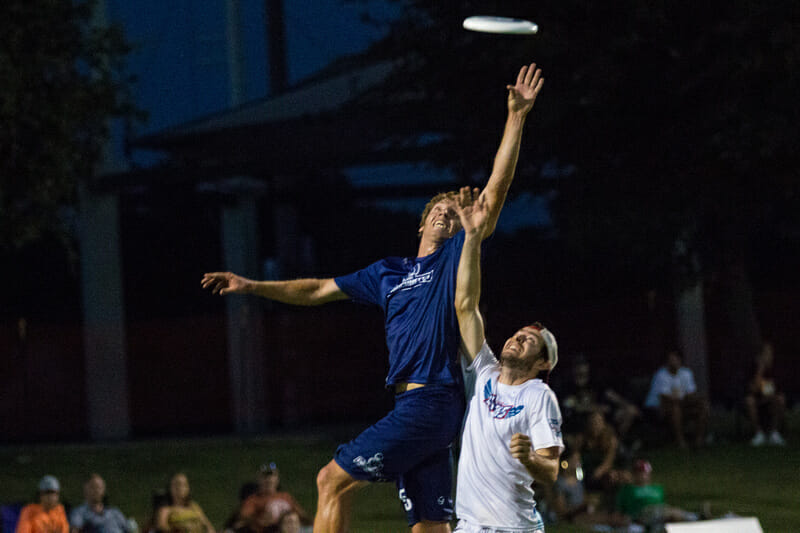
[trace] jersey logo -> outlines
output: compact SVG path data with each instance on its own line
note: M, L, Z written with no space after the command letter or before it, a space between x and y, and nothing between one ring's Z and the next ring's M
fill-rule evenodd
M553 434L559 438L561 438L562 434L561 427L561 420L558 418L549 418L549 425L551 430Z
M505 404L497 399L497 394L492 391L492 379L487 380L487 381L483 391L484 397L484 403L488 408L494 419L503 419L510 418L517 415L524 409L524 405L517 406Z
M384 455L379 452L367 459L360 455L353 459L353 464L358 468L367 473L371 474L375 479L379 480L383 478L383 470L384 466L383 461Z
M424 273L420 273L421 268L421 264L416 264L410 272L403 278L401 282L391 289L388 294L389 297L396 292L408 290L415 288L423 284L430 283L435 269L429 271Z

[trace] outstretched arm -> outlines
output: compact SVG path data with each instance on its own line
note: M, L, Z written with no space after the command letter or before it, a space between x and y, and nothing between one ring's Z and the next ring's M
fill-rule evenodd
M524 123L543 85L544 80L541 76L541 70L533 63L529 66L524 66L520 69L515 85L507 85L508 93L508 114L503 136L495 158L492 173L482 194L486 197L486 201L489 208L489 219L484 238L489 236L494 231L508 191L513 180L518 159Z
M479 194L478 188L471 191L469 187L462 187L454 205L465 232L465 236L458 267L455 295L455 305L462 341L462 352L472 362L484 342L484 324L479 308L481 278L480 267L480 249L488 219L488 208L484 196Z
M231 294L251 294L288 304L308 306L318 305L332 301L345 299L349 297L338 287L333 278L321 279L302 279L282 281L256 281L228 272L205 273L201 281L203 288L210 289L213 293L222 295Z

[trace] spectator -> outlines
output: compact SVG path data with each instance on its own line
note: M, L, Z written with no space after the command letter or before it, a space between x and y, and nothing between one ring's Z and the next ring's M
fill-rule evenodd
M242 502L234 528L237 531L245 531L253 533L265 533L270 528L278 525L283 514L294 511L303 525L311 525L312 519L299 504L289 493L280 490L280 474L275 463L262 465L258 474L258 491L248 497Z
M550 517L553 522L566 522L588 530L600 526L619 528L627 526L630 520L619 513L610 511L606 509L598 508L596 499L586 495L582 481L583 474L581 464L571 461L561 461L561 468L558 479L553 486L549 501Z
M651 483L652 466L648 461L640 459L635 462L633 468L633 482L625 485L617 491L616 504L617 510L627 516L636 523L648 528L648 531L660 531L659 527L668 522L698 521L700 517L696 514L678 508L666 505L663 486Z
M589 415L592 411L599 409L612 421L620 441L624 439L634 422L642 415L637 407L611 388L599 385L591 380L590 364L586 358L578 356L573 363L572 380L560 393L563 399L565 426L564 430L567 439L583 430Z
M180 533L214 533L215 531L199 504L192 500L188 479L184 473L176 473L170 480L167 492L167 505L161 506L156 515L156 527L159 532Z
M269 533L293 533L301 533L302 531L300 515L295 510L290 510L285 512L281 515L277 524L269 529Z
M38 503L31 503L22 508L16 529L16 533L69 533L69 525L64 508L60 501L60 485L58 479L50 475L45 475L38 484Z
M667 423L673 434L675 440L681 448L686 448L685 428L690 424L694 424L696 445L700 446L704 445L709 412L708 401L702 396L697 391L693 373L688 367L682 366L680 353L674 350L668 353L666 364L657 370L653 377L650 389L645 401L645 408L655 412L657 418Z
M72 510L69 517L72 533L133 533L134 529L119 509L107 506L106 487L104 479L98 473L92 473L84 484L85 502Z
M784 420L785 406L785 398L783 393L777 390L774 378L774 356L772 344L766 341L755 360L751 369L745 401L746 412L755 430L755 434L751 441L751 445L760 446L767 443L782 446L786 444L779 430ZM762 410L766 410L769 423L767 429L769 436L765 433L760 416Z
M586 489L590 491L601 491L605 492L621 484L629 481L629 473L623 469L616 468L618 445L618 439L614 430L606 421L602 411L594 409L588 417L584 431L577 436L569 462L583 467L583 479Z

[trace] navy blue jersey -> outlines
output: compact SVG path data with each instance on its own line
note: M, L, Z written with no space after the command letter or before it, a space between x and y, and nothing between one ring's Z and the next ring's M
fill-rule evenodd
M378 261L355 273L335 278L337 286L353 300L377 305L383 310L390 367L386 381L387 387L401 382L436 384L461 384L457 355L460 342L460 336L454 304L457 269L465 235L463 230L446 241L435 253L419 258L391 257Z

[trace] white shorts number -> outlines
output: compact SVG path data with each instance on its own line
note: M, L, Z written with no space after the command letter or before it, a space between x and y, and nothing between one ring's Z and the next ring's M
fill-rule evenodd
M400 489L399 492L399 499L403 502L403 506L406 511L410 511L412 509L413 505L412 501L407 497L405 489Z

